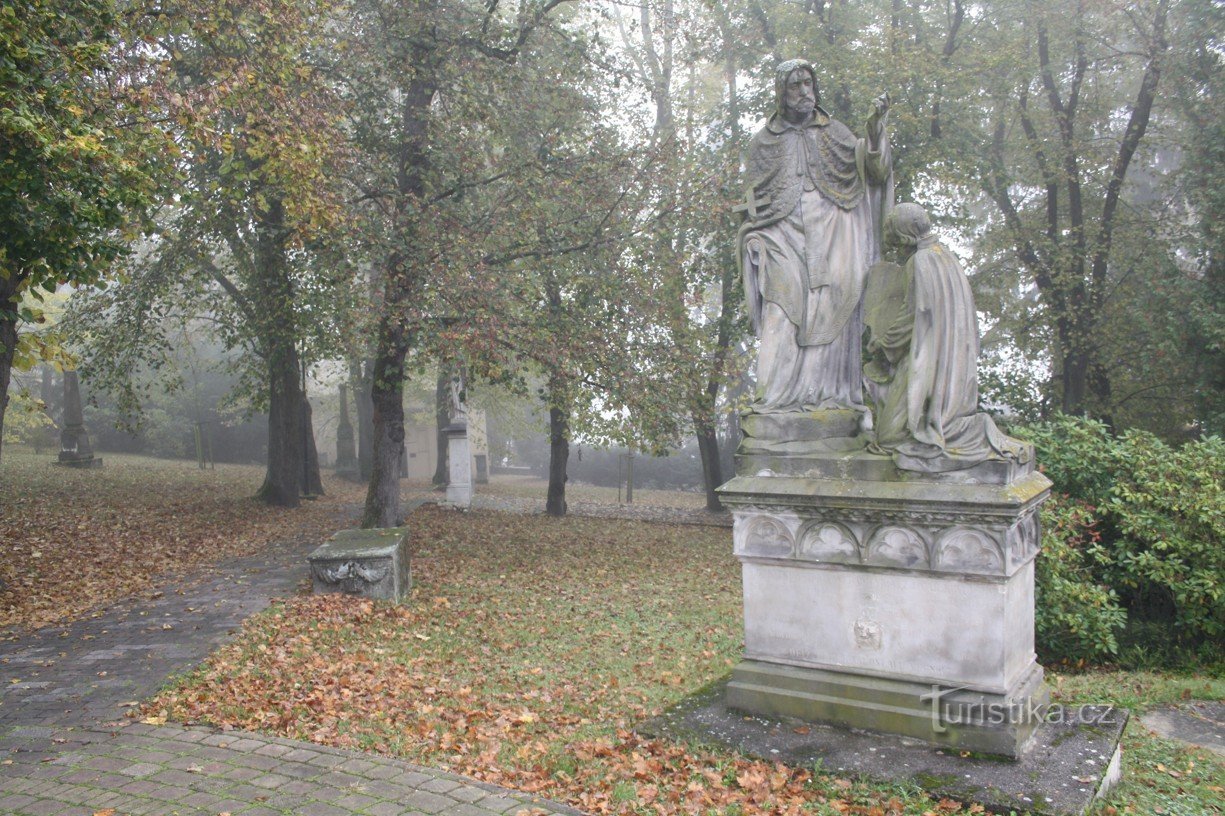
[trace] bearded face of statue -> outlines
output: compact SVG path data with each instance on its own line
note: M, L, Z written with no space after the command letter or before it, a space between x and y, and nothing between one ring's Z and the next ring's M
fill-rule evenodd
M811 116L816 106L816 90L811 72L803 68L797 68L789 74L784 86L784 115L788 121L797 124L804 122Z

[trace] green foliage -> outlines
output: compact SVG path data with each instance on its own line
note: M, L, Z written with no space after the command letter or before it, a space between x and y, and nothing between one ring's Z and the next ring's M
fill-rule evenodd
M1130 588L1139 602L1147 606L1172 602L1178 627L1189 637L1212 639L1225 635L1225 478L1225 441L1215 436L1172 449L1152 435L1141 431L1128 431L1118 442L1120 465L1109 502L1102 509L1120 531L1107 574L1112 583ZM1144 608L1147 618L1162 611Z
M1118 468L1117 452L1107 426L1096 420L1059 415L1050 422L1023 426L1015 428L1015 436L1034 443L1043 472L1054 482L1055 490L1091 504L1096 507L1108 499Z
M1116 591L1094 580L1093 568L1102 551L1091 508L1082 503L1056 495L1045 505L1042 512L1042 546L1036 562L1036 587L1035 629L1038 649L1044 660L1076 662L1080 660L1096 661L1110 658L1118 653L1118 634L1126 622L1126 613L1121 606Z
M50 428L54 428L55 424L47 414L41 401L35 398L26 391L23 390L11 395L3 429L3 443L33 443L41 441L39 437L45 435Z
M133 225L133 219L151 199L154 187L150 164L154 142L129 120L126 102L112 95L113 54L117 51L118 20L112 0L29 0L0 7L0 296L0 317L14 318L13 296L25 290L53 292L60 283L94 284L106 274L127 243L120 228ZM33 317L22 311L22 321Z
M1076 583L1102 582L1125 603L1132 631L1149 630L1151 639L1176 640L1186 648L1212 642L1225 632L1225 442L1215 436L1173 448L1148 432L1133 430L1111 438L1103 425L1090 420L1060 417L1049 423L1019 429L1017 434L1035 443L1039 459L1057 489L1076 502L1071 509L1056 504L1044 519L1050 528L1043 544L1049 547L1045 577L1039 564L1040 595L1049 608L1038 611L1046 626L1066 643L1068 632L1059 629L1079 603L1096 610L1092 589L1071 587ZM1056 591L1070 593L1070 598L1054 598Z

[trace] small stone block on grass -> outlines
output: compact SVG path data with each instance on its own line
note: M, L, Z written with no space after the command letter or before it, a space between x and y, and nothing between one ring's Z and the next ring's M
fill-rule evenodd
M399 601L406 597L411 587L408 545L408 530L404 528L352 529L339 531L313 552L308 559L311 571L313 590L316 594L342 593L373 599Z

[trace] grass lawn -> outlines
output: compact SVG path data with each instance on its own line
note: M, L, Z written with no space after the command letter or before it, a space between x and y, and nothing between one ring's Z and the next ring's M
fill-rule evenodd
M239 638L145 706L141 717L213 723L392 754L571 803L587 812L629 814L906 814L982 812L980 808L931 799L912 787L877 785L635 735L633 725L726 673L740 654L742 631L739 574L726 530L598 519L559 519L479 511L463 514L426 507L412 514L414 591L410 602L400 607L335 597L291 599L250 620ZM1151 737L1137 722L1126 733L1126 782L1096 814L1218 814L1225 777L1219 759ZM1189 697L1222 699L1222 680L1140 673L1089 673L1052 677L1060 702L1115 701L1135 708Z
M263 467L219 464L215 470L200 470L195 463L104 453L102 469L84 470L53 466L54 453L39 453L6 444L0 474L0 633L65 621L120 598L153 590L156 580L230 557L251 553L273 541L301 536L324 537L336 528L336 515L341 502L359 500L365 488L325 477L326 497L293 510L270 508L251 498L263 481Z
M476 492L496 496L506 496L544 500L547 493L548 480L530 476L497 475L492 477L489 484L475 486ZM705 493L697 490L691 491L669 490L635 487L633 495L633 505L699 510L705 508ZM570 481L566 485L566 497L568 502L575 503L587 502L617 505L619 495L623 503L625 498L624 488L619 492L617 488L600 486Z

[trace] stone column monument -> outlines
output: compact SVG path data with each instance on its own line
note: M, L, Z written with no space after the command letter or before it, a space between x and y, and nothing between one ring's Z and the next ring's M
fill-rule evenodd
M468 436L468 414L462 380L456 375L451 382L451 401L452 405L450 423L443 429L447 439L448 469L448 481L445 501L446 505L466 510L471 508L473 491L471 455Z
M953 255L932 236L926 215L915 205L892 206L887 97L878 99L862 138L821 110L813 66L795 59L780 66L776 80L777 109L750 145L745 220L736 239L750 313L760 338L757 397L742 419L735 475L719 492L734 514L734 551L743 569L745 652L729 683L726 702L734 708L907 736L952 748L1017 757L1032 737L1048 697L1034 652L1034 559L1039 543L1038 511L1051 485L1034 467L1031 448L1004 436L977 406L977 330L970 288Z
M103 466L103 459L94 456L87 431L84 425L83 414L78 375L77 371L64 371L64 411L59 455L56 464L79 468L94 468Z
M342 383L339 387L339 398L340 410L337 431L337 447L336 472L341 477L352 480L360 479L359 466L356 450L354 429L350 420L346 386Z

